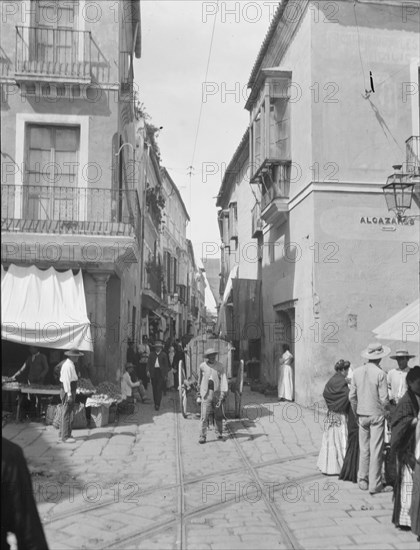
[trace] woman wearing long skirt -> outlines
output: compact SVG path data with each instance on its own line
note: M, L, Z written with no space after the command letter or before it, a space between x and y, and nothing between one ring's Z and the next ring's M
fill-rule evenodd
M413 475L416 465L416 428L420 407L420 366L415 366L407 374L406 381L408 389L398 403L392 418L391 431L390 459L395 479L394 486L394 505L392 521L398 528L411 528L413 485ZM413 505L418 507L418 502L414 501ZM418 519L415 527L418 528Z
M279 361L278 389L278 396L279 400L293 401L293 395L294 391L293 382L293 364L294 360L293 356L290 351L290 347L286 344L283 344L283 354Z
M349 393L349 388L346 379L350 366L349 361L339 360L334 367L336 372L327 383L324 389L323 396L327 404L328 412L325 422L324 432L322 440L322 444L317 463L317 467L325 474L330 475L339 475L342 470L346 453L348 436L347 421L347 416L350 408Z

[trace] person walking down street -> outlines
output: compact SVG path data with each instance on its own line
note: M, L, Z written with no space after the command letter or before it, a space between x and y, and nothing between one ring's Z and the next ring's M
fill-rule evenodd
M177 391L179 384L179 364L181 360L185 366L185 353L182 347L182 345L179 341L175 343L175 353L173 366L174 374L174 387Z
M320 453L318 458L317 465L321 472L328 475L339 475L342 469L347 448L347 419L349 414L352 414L349 399L349 389L346 379L349 369L350 363L341 359L335 364L334 368L336 372L328 381L324 389L323 394L328 410Z
M12 377L13 381L20 377L24 383L44 385L49 369L48 362L46 356L38 351L40 350L35 346L29 346L29 350L30 354L27 358L22 366Z
M148 386L147 366L148 360L150 353L150 349L148 341L148 336L143 334L142 343L138 347L139 364L138 377L142 382L146 391Z
M35 501L30 473L22 449L17 445L2 437L1 496L2 501L1 520L1 550L10 550L10 546L7 540L7 532L15 535L18 548L32 550L48 550L48 545Z
M201 405L200 432L199 443L204 444L206 440L209 414L213 412L216 425L217 438L223 440L223 413L222 404L227 394L228 388L227 375L225 366L220 362L215 360L218 354L217 349L210 348L203 354L206 359L200 366L199 382Z
M162 394L164 391L167 375L169 368L169 361L167 355L163 350L163 342L158 340L155 343L154 348L149 357L147 365L148 374L149 374L152 386L155 410L159 410L161 404Z
M411 528L410 508L414 494L413 487L413 474L416 464L416 429L420 407L420 367L416 366L407 373L406 380L408 388L406 392L400 400L393 415L391 427L391 436L390 459L392 471L395 472L394 479L394 504L392 520L396 527Z
M294 358L290 351L290 348L288 344L283 344L283 353L279 361L278 386L278 397L280 401L293 401L293 395L294 391L293 382L293 368Z
M169 369L167 379L167 389L173 389L174 385L174 366L175 354L175 350L173 345L172 344L169 348L168 353Z
M79 358L84 355L76 349L72 349L64 353L67 357L61 367L60 377L61 387L62 413L61 426L59 432L59 438L65 443L74 443L76 440L71 436L72 428L72 417L75 401L78 377L76 371L76 365Z
M349 396L351 405L359 425L359 439L360 453L358 475L358 485L361 490L369 490L370 494L374 494L384 491L388 491L391 487L385 487L382 481L382 470L384 439L385 416L389 407L389 402L386 375L380 367L381 360L390 354L390 348L377 343L372 343L360 355L369 361L354 370Z

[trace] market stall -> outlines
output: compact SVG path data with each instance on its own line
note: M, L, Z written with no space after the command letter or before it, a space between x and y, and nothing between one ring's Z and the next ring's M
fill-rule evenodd
M1 315L1 336L4 340L29 346L44 347L64 350L72 348L87 351L93 351L90 323L87 313L82 273L80 269L75 276L72 270L58 272L52 267L46 270L39 269L35 266L24 267L11 264L7 271L1 266L1 290L2 294Z
M102 427L110 423L114 422L116 417L117 407L122 401L120 390L116 385L108 382L102 382L96 388L89 379L80 378L78 382L78 386L76 390L76 415L80 413L82 408L86 409L83 413L86 417L88 425L91 421L94 427ZM47 424L52 424L58 408L60 407L59 399L61 388L57 385L26 385L15 381L7 377L2 377L2 392L8 392L17 403L16 416L16 421L21 420L22 404L25 398L31 396L36 399L37 410L39 419L43 418ZM82 425L77 427L86 427Z

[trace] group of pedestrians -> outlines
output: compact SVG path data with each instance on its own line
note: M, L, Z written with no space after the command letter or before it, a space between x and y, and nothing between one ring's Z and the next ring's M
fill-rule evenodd
M322 443L317 465L322 472L329 475L339 475L339 478L357 483L360 489L374 495L381 492L394 492L394 508L392 520L396 527L410 530L420 538L420 366L409 367L408 362L413 356L405 350L399 350L390 358L398 362L398 367L385 373L380 366L381 360L392 352L389 347L374 342L360 353L367 362L352 372L349 361L341 360L335 364L335 373L325 386L323 394L328 409Z
M178 385L178 378L179 362L185 360L185 355L181 344L178 340L172 341L168 341L165 346L161 340L157 340L150 342L148 336L144 335L142 338L142 342L136 349L132 340L128 340L127 361L125 371L122 378L123 397L126 399L132 397L133 391L139 390L143 403L146 399L145 395L150 381L152 388L154 406L156 411L160 409L162 397L165 395L167 390L177 389Z

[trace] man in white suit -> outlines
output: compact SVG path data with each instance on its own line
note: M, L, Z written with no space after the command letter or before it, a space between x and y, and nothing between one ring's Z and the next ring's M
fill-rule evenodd
M200 433L199 443L204 444L206 440L209 413L214 412L217 434L218 439L223 439L223 418L222 403L226 396L228 389L228 383L225 365L216 360L218 353L216 349L210 347L204 354L206 361L200 365L200 379L199 383L200 389L201 406Z

